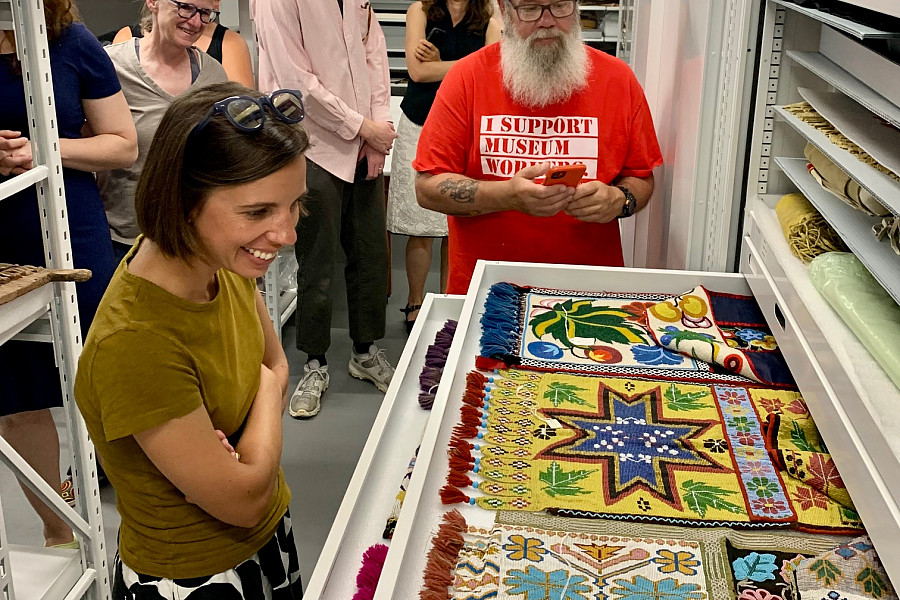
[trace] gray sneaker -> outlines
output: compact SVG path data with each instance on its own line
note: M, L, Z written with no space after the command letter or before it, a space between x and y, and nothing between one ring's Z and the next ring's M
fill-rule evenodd
M304 374L297 386L291 398L289 406L289 414L295 418L307 418L315 416L320 410L320 402L322 394L328 387L330 379L327 365L320 367L318 361L312 361L304 365Z
M383 350L372 344L368 352L364 354L359 354L352 352L349 364L349 371L350 375L356 378L372 382L382 393L386 392L394 374L394 369L389 363L386 358Z

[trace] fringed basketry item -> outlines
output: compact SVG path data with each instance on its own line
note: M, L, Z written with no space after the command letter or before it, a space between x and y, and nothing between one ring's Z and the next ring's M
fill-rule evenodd
M835 251L840 252L848 251L841 238L827 222L824 218L802 194L794 193L783 196L776 205L775 211L792 253L804 263L808 263L822 253Z
M782 107L787 111L808 125L816 129L825 135L831 143L855 156L859 161L863 162L894 179L900 182L900 176L878 162L868 153L845 136L807 102L799 102Z

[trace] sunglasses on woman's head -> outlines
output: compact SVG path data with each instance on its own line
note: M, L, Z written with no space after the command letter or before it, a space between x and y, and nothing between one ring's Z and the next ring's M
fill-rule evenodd
M302 121L305 115L301 92L297 90L284 89L276 91L269 95L256 98L248 96L233 96L222 100L215 103L206 116L190 133L190 137L201 131L216 114L224 114L228 121L237 129L244 132L253 132L262 129L266 118L264 108L268 107L274 116L284 122L293 124Z

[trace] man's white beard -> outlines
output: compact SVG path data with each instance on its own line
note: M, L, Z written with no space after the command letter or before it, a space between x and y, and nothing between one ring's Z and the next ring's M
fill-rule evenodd
M504 84L516 102L535 108L539 108L569 99L576 91L586 86L587 66L587 53L582 40L581 28L575 23L566 35L559 30L540 29L524 40L517 35L508 12L504 16L504 33L500 42L502 76ZM539 47L533 45L533 40L557 37L560 43Z

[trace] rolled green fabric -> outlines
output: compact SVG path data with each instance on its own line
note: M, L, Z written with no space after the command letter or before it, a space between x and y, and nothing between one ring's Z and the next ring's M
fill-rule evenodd
M817 256L809 265L809 275L813 284L876 360L895 384L900 389L900 307L853 254L832 252Z

